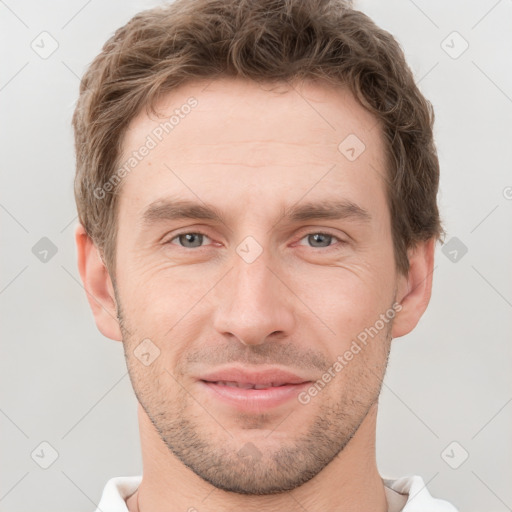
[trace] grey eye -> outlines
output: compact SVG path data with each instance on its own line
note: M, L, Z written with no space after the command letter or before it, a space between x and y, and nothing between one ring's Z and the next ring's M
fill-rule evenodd
M171 240L178 240L180 245L185 248L194 248L202 246L203 240L205 235L198 233L184 233L179 235L178 235Z
M315 234L310 234L304 237L308 239L308 243L311 243L311 247L327 247L331 245L331 242L334 237L331 235L324 233L313 233Z

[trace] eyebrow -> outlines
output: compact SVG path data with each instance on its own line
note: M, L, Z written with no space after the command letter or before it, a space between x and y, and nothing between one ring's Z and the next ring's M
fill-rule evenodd
M371 215L367 210L348 200L331 200L303 203L286 208L278 222L283 221L293 223L314 220L338 220L349 219L369 223L371 219ZM151 203L144 211L142 215L142 223L145 228L161 221L180 220L184 219L207 220L218 222L225 224L225 219L221 212L213 206L192 201L179 199L174 200L168 199L162 199Z

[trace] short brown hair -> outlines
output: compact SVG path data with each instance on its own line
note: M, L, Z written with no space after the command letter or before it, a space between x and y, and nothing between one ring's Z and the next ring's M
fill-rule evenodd
M80 94L73 117L77 168L75 180L75 191L79 220L100 251L110 274L114 278L118 195L121 189L119 185L99 199L95 192L111 179L119 163L124 135L128 124L144 108L153 114L159 96L189 82L225 76L268 82L308 79L321 79L340 87L347 86L360 103L380 122L386 142L386 191L391 218L395 261L398 272L407 273L409 266L407 249L422 241L443 236L436 199L439 179L439 165L433 138L434 111L431 105L419 91L399 45L392 35L376 26L368 16L350 7L349 2L340 0L177 0L171 4L141 12L114 33L88 68L81 83Z

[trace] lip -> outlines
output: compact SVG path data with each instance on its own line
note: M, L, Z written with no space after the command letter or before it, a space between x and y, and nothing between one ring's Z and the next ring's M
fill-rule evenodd
M242 412L261 413L268 409L277 407L297 397L300 392L311 384L311 380L278 368L267 368L254 371L243 368L235 368L231 367L203 375L198 378L198 383L210 397L223 404ZM220 382L236 382L242 384L257 384L261 385L272 383L273 387L262 389L256 389L233 387L217 383Z
M312 381L309 379L278 368L267 368L255 370L250 370L246 368L234 367L229 367L200 376L199 380L211 382L227 381L230 382L237 382L241 384L257 384L259 385L271 383L276 386L281 386L287 384L299 384Z
M199 381L199 383L210 397L230 407L241 412L252 413L261 413L268 409L277 407L286 403L293 399L296 405L298 394L310 385L310 382L305 382L298 384L288 384L277 387L273 387L264 389L247 389L227 386L205 381Z

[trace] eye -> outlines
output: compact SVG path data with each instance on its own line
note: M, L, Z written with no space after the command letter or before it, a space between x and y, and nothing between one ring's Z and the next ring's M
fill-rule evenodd
M202 248L205 239L212 241L208 236L200 232L184 232L176 235L167 242L165 243L176 245L186 249ZM303 245L301 242L306 239L309 247L316 248L329 248L335 246L337 241L342 245L346 243L339 238L331 234L323 232L313 232L302 237L299 242L299 245Z
M170 243L176 245L178 245L184 248L194 248L201 247L203 242L205 238L210 239L205 234L197 232L189 232L183 233L177 235L165 243ZM177 240L180 244L176 244L172 241Z
M334 240L340 242L341 244L345 243L344 241L335 236L328 233L320 232L311 233L306 235L300 241L304 240L306 239L309 244L310 242L310 247L317 248L327 248L333 246L332 241Z

